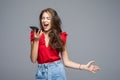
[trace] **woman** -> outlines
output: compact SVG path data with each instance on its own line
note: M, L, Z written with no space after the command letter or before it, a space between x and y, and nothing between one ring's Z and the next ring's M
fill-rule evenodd
M37 33L34 29L34 31L31 31L31 37L30 35L31 41L31 60L34 64L37 60L38 64L38 68L36 74L36 80L66 80L66 78L63 64L67 67L68 67L80 70L86 70L94 73L101 68L97 67L99 66L93 65L94 61L87 62L89 63L87 64L81 64L74 62L69 59L67 50L66 46L66 42L67 34L66 32L62 32L61 25L61 21L57 13L54 9L50 8L47 8L42 11L39 18L40 22L41 30L40 29ZM62 55L60 56L59 57L59 52ZM61 61L62 59L63 63Z

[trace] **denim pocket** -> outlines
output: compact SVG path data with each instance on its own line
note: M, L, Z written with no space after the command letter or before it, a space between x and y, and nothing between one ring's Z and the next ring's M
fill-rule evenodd
M36 75L36 79L46 79L47 75L47 72L45 71L46 70L38 67Z

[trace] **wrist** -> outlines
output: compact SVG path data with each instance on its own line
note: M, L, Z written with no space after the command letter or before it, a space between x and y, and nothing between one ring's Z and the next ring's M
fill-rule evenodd
M34 38L35 43L36 42L39 42L39 38Z
M37 44L39 43L39 40L35 40L34 38L34 43Z
M79 64L79 69L82 70L84 69L84 65L83 64Z
M87 70L86 65L82 64L80 64L79 67L80 70Z

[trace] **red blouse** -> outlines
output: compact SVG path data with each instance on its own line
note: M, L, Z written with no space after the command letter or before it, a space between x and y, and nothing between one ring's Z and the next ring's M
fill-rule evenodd
M46 35L42 34L39 40L38 52L38 56L37 60L38 64L46 63L51 62L53 62L61 59L59 55L59 51L55 49L50 48L50 46L47 47L45 44L45 36ZM64 43L66 43L67 33L65 32L61 32L60 36ZM35 32L31 31L30 38L31 41L35 40L34 39L34 33Z

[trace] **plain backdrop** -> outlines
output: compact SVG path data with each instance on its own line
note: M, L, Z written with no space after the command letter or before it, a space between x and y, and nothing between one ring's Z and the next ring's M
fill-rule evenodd
M95 64L101 67L101 70L99 71L95 74L93 74L87 71L81 70L83 71L73 69L65 68L66 69L66 73L68 80L120 80L120 47L120 0L0 0L0 80L35 80L35 74L37 66L37 64L35 64L31 63L30 58L30 31L29 26L33 25L35 26L39 26L39 18L38 18L41 11L42 10L49 7L55 9L58 13L62 21L62 29L68 33L67 42L67 47L70 59L76 62L87 64L87 62L91 60L95 60L96 62Z

